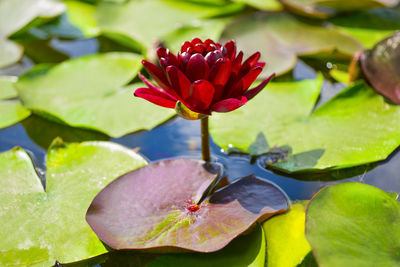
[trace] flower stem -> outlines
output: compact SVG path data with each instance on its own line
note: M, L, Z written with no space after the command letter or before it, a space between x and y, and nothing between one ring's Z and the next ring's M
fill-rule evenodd
M202 156L202 160L208 162L211 160L210 153L209 133L208 126L208 116L207 116L201 119L201 132Z

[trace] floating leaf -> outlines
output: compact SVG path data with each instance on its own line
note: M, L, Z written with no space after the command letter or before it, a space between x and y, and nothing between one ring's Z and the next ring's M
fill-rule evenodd
M13 98L17 97L17 93L14 87L14 83L17 81L18 77L12 76L0 76L0 100Z
M292 152L286 159L271 164L271 166L287 172L302 171L316 171L331 168L345 168L377 161L385 159L400 143L400 107L388 103L364 83L359 83L345 89L335 97L323 105L312 111L319 94L322 81L321 77L315 80L306 80L298 82L272 83L247 105L228 114L212 114L210 121L210 130L214 141L225 150L229 147L236 147L245 151L261 131L270 145L278 147L286 145L290 147Z
M23 56L23 48L14 42L6 39L11 35L19 31L36 18L51 18L59 15L64 11L65 7L61 2L50 0L0 0L0 51L2 51L0 55L0 68L10 65L18 61Z
M15 0L11 1L7 0L0 0L0 37L8 37L13 34L20 30L33 20L36 18L52 18L61 14L65 9L65 5L59 1L51 0Z
M174 33L177 29L194 26L195 21L227 13L240 11L244 5L232 3L228 5L221 3L197 3L190 1L164 0L153 0L151 1L130 1L122 4L118 4L105 2L98 4L96 11L96 16L100 27L103 34L124 44L130 47L144 51L152 47L156 41L162 41L166 38L170 42L174 37ZM208 31L217 31L211 27L209 28L203 28L201 36L207 36ZM193 39L193 35L188 39ZM196 32L197 36L200 32ZM182 38L178 37L179 41Z
M286 73L294 67L297 61L297 56L306 55L314 55L319 53L330 54L333 56L350 59L355 52L362 49L361 45L357 40L330 27L324 27L305 23L288 14L279 12L277 13L268 13L262 14L256 13L249 17L242 18L229 26L222 37L224 40L235 39L239 48L246 53L252 53L256 51L260 51L262 56L260 59L268 64L264 69L263 75L266 76L274 72L278 74Z
M10 126L24 119L30 115L30 111L26 109L20 104L19 100L13 99L9 99L16 97L17 93L14 88L14 84L18 77L8 76L0 76L0 129L6 127Z
M397 194L390 194L372 186L359 183L344 183L326 187L316 194L309 204L306 214L306 236L313 250L315 258L320 266L355 266L399 266L400 233L399 229L400 217L400 206L397 200Z
M307 241L304 233L305 229L305 218L304 203L297 203L292 206L288 212L274 217L264 223L263 226L266 236L268 253L268 267L295 267L302 262L305 257L311 250L310 246Z
M1 50L0 57L0 68L2 68L11 65L15 63L22 57L23 53L23 47L16 43L12 41L6 39L2 39L0 36L0 52Z
M99 131L114 137L118 137L128 133L143 129L148 129L154 127L169 118L174 114L173 110L167 110L133 97L133 90L142 84L136 84L125 86L137 73L140 67L140 57L134 54L116 52L97 55L93 55L66 61L52 68L38 65L23 75L17 84L19 95L24 105L40 115L48 114L72 126L83 127Z
M0 101L0 129L3 128L10 126L24 119L30 115L30 111L23 107L18 100L4 100Z
M277 0L234 0L235 2L244 3L248 4L248 5L262 10L271 11L279 11L283 9L283 7L281 3Z
M0 264L4 266L20 264L30 266L37 264L48 266L54 264L55 260L62 262L71 262L102 254L107 252L106 248L90 229L84 218L88 206L95 195L107 184L120 175L146 164L145 160L137 154L116 144L103 142L93 142L64 144L57 141L49 150L47 160L46 190L45 191L27 153L19 148L0 154L0 200L2 204L0 208L0 222L2 226L0 233Z
M324 19L335 15L342 11L350 11L366 9L371 9L381 7L392 7L396 6L399 2L399 0L336 0L280 0L281 3L289 10L294 13L310 17L314 17Z
M284 194L273 185L254 176L248 176L215 192L199 203L207 189L212 185L218 174L218 170L214 165L191 159L173 159L156 162L138 170L129 173L116 180L99 193L93 201L88 211L86 218L92 228L103 242L115 249L182 249L200 252L211 252L216 251L224 247L236 237L245 231L258 220L262 220L287 209L287 200Z
M371 49L377 43L383 39L388 37L394 33L395 31L400 29L400 7L396 8L381 8L364 11L360 11L349 14L345 16L339 16L329 20L336 27L359 40L366 48Z
M361 64L363 72L369 82L373 87L377 91L388 98L395 103L400 105L400 30L390 37L378 43L372 50L364 52L361 56Z

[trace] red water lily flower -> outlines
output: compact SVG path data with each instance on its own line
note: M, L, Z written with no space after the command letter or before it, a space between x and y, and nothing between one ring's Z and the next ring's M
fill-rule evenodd
M145 60L141 61L149 74L159 86L158 87L149 82L143 75L139 74L140 77L149 88L137 88L134 95L145 99L155 104L169 108L175 108L181 103L191 111L210 116L212 111L219 112L228 112L236 109L243 105L263 89L274 75L272 75L256 87L248 91L248 89L262 71L266 63L258 61L261 53L256 52L242 63L243 55L241 50L237 55L235 41L228 41L224 46L209 39L202 42L199 38L195 38L190 42L184 42L179 53L175 55L164 47L158 48L157 53L161 68Z

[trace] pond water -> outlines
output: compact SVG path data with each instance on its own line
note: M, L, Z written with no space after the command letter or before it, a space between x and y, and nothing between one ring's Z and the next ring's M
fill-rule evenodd
M201 158L200 141L200 121L189 121L176 117L161 125L149 131L142 131L134 133L115 139L109 138L101 134L85 130L81 130L52 122L35 116L31 116L20 123L4 129L0 130L0 151L6 151L18 145L30 153L38 172L42 177L45 184L45 161L46 149L52 140L59 135L66 141L101 140L109 140L137 150L144 156L151 161L174 157L184 157ZM218 146L211 142L212 158L225 166L225 173L230 181L251 174L268 180L276 184L285 191L291 200L297 200L310 199L318 190L327 185L339 182L355 181L370 184L389 192L400 192L400 181L397 170L400 163L400 153L398 148L387 160L375 165L376 167L369 171L373 166L362 166L357 169L318 175L301 177L290 177L277 174L272 171L263 168L260 160L253 162L247 155L228 155L222 152ZM54 48L67 54L72 58L99 52L99 43L97 39L74 41L62 41L54 38L49 44ZM19 75L33 65L31 60L25 57L21 64L0 71L0 75ZM329 99L344 87L340 84L332 84L325 82L318 105ZM317 74L309 67L300 61L293 72L294 79L312 78Z

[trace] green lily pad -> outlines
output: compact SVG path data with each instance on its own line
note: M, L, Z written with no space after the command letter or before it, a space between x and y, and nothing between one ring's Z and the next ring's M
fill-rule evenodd
M26 118L31 114L30 111L23 107L19 101L17 100L3 100L1 101L0 102L0 129L3 128L8 127Z
M238 48L246 53L253 53L257 51L261 51L261 60L267 63L262 74L265 77L274 72L279 75L290 71L296 64L297 60L297 56L314 55L321 53L327 54L333 57L344 58L350 60L354 53L362 49L361 44L351 36L342 33L331 27L324 27L320 25L313 25L305 23L286 13L276 12L277 13L254 14L236 21L227 28L222 37L223 40L236 39Z
M399 229L400 217L400 206L397 200L398 195L388 193L369 185L358 183L344 183L323 188L310 202L306 214L306 236L312 248L316 260L320 266L352 266L356 267L367 266L399 266L400 258L399 254L400 242L400 233Z
M116 144L104 142L93 142L65 144L58 140L48 151L47 162L46 189L44 189L31 161L27 153L18 148L0 154L0 200L2 204L0 208L0 220L2 227L0 234L0 264L9 266L24 265L31 266L35 264L42 266L50 266L57 260L61 262L73 262L106 253L106 249L102 243L95 235L85 221L85 213L92 199L104 186L120 175L139 167L146 165L146 161L140 156L132 151Z
M0 55L0 68L2 68L11 65L15 63L22 57L23 53L23 47L16 43L12 41L6 39L2 39L0 36L0 51L2 51Z
M283 7L281 3L277 0L234 0L235 2L244 3L255 8L268 11L279 11L283 9Z
M243 107L227 114L212 114L210 122L210 128L211 134L216 144L226 150L230 147L235 147L245 151L253 143L260 132L264 135L270 146L276 147L289 146L290 154L270 163L270 167L286 172L305 171L320 171L326 169L351 167L385 159L400 143L400 107L387 103L383 97L377 94L367 85L361 82L347 88L325 104L313 111L314 104L317 100L322 82L322 77L315 80L306 80L298 82L271 83L251 101Z
M351 11L369 9L377 8L382 7L392 7L396 6L399 2L399 0L333 0L280 0L283 5L289 10L294 13L305 16L319 18L324 19L335 15L343 11Z
M120 177L101 191L95 198L89 208L85 219L100 239L114 249L152 250L153 252L184 250L200 252L214 252L223 248L235 238L248 229L257 221L262 221L287 209L287 199L280 189L264 180L251 175L240 179L234 183L208 195L217 178L220 169L215 165L192 159L170 159L156 162Z
M373 49L362 53L360 60L363 73L368 81L373 87L378 92L385 96L395 103L399 105L400 103L400 31L378 43Z
M329 20L336 27L359 40L367 49L371 49L381 40L393 34L396 30L400 30L400 7L396 8L381 8L364 11L361 11L349 14L345 16L339 16Z
M11 1L7 0L0 0L0 51L3 51L0 55L0 68L11 65L18 61L23 56L23 48L16 43L7 39L8 37L24 28L36 18L51 18L60 15L65 9L64 3L52 0L15 0Z
M96 14L97 20L103 34L128 46L141 51L146 51L153 46L155 42L162 41L167 38L170 42L174 37L174 33L180 28L195 27L198 20L205 19L216 16L239 11L245 6L238 3L232 3L228 5L216 2L197 3L193 1L165 0L139 1L135 0L120 4L105 2L99 4L96 9ZM214 34L208 35L208 31L217 31L211 27L202 27L201 36L211 37L215 38ZM193 39L193 35L188 39ZM197 36L200 32L196 32Z
M18 95L14 88L14 84L18 77L8 76L0 76L0 129L10 126L24 119L30 115L30 111L25 108L20 104L19 100L13 99L9 98L14 98Z
M11 1L5 0L0 0L0 37L8 37L13 34L19 31L33 20L37 18L51 18L55 17L59 15L65 11L65 5L61 2L53 0L15 0Z
M0 100L13 98L17 97L17 92L14 87L14 83L18 80L18 77L14 76L0 76Z
M26 107L41 115L50 116L72 126L96 130L114 137L118 137L131 132L154 127L174 115L174 110L162 108L137 98L133 97L133 90L143 85L137 84L125 86L137 73L140 67L140 56L130 53L121 53L115 52L88 56L66 61L52 68L39 65L30 70L21 77L16 86L21 100Z
M288 212L274 217L264 223L263 226L266 236L268 253L268 267L295 267L302 262L305 257L311 250L310 246L307 241L305 235L305 218L304 203L297 203L292 206Z

